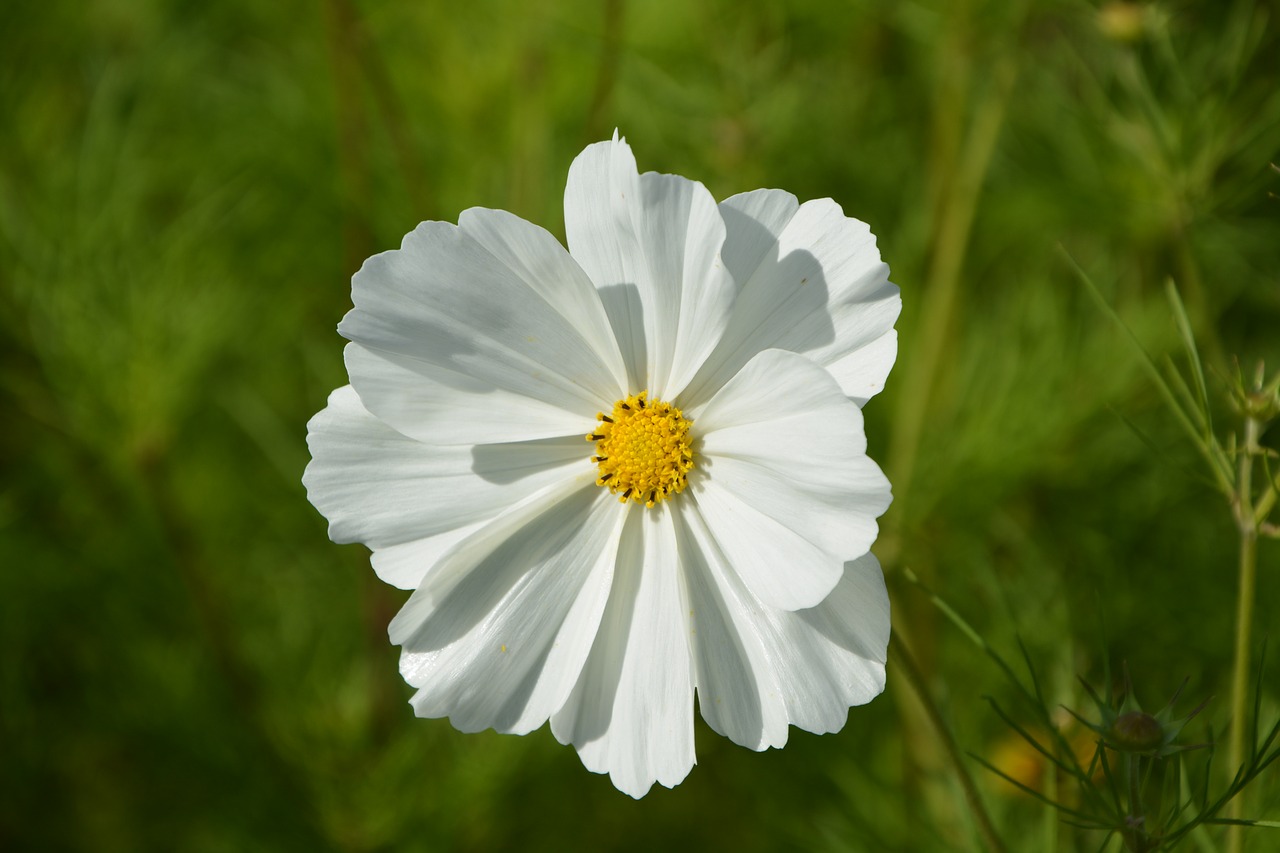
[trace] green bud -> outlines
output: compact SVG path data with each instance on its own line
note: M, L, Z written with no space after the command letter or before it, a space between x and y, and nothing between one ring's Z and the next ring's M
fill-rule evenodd
M1264 423L1271 421L1280 413L1280 394L1263 391L1255 391L1244 395L1240 406L1241 412L1245 417Z
M1129 711L1119 715L1113 722L1107 734L1108 742L1118 750L1134 752L1147 752L1158 748L1164 743L1164 732L1161 723L1153 716L1141 711Z

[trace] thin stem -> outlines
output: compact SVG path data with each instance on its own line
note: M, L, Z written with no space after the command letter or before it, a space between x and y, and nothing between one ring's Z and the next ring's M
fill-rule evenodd
M1179 401L1170 385L1134 333L1102 294L1090 277L1074 258L1063 248L1059 246L1063 255L1074 269L1091 296L1106 316L1122 330L1141 360L1142 365L1168 406L1206 461L1220 490L1231 499L1236 493L1230 474L1230 465L1211 436L1207 439L1200 428L1193 423L1186 409Z
M1222 346L1216 335L1216 326L1211 320L1206 298L1206 293L1194 255L1189 229L1185 223L1180 223L1175 227L1172 239L1180 282L1186 290L1191 307L1198 322L1199 340L1206 346L1209 363L1226 363Z
M902 674L912 692L918 700L944 749L961 785L968 805L987 850L997 853L1003 853L1007 849L998 835L981 799L975 783L967 768L955 739L929 693L923 677L913 657L903 642L894 634L891 638L891 660Z
M1280 480L1273 477L1266 490L1256 503L1254 509L1254 521L1259 525L1265 522L1276 503L1278 494L1280 494Z
M1280 493L1280 473L1274 472L1269 463L1269 457L1259 450L1263 464L1263 470L1267 483L1254 506L1254 521L1260 528L1266 523ZM1256 384L1259 388L1259 394L1265 398L1280 395L1280 371L1275 375L1269 383L1263 384L1263 366L1259 364ZM1256 427L1260 433L1263 425L1259 423Z
M1247 724L1246 714L1248 703L1248 674L1250 662L1252 620L1256 574L1256 534L1242 532L1240 552L1238 600L1232 689L1231 722L1228 771L1233 772L1244 764L1244 746ZM1237 825L1229 830L1228 851L1236 853L1241 849L1241 829ZM1242 796L1231 800L1228 813L1231 818L1240 818L1242 811Z
M1140 770L1139 765L1139 757L1135 752L1128 755L1127 766L1129 805L1129 816L1132 821L1133 832L1146 835L1146 828L1143 823L1144 812L1139 783Z
M1256 574L1258 526L1252 500L1252 472L1259 439L1260 423L1255 418L1247 417L1244 429L1244 446L1240 448L1239 473L1237 482L1236 509L1240 540L1238 590L1231 709L1231 723L1228 756L1228 772L1235 772L1244 764L1244 752L1252 628ZM1242 826L1232 825L1228 831L1228 853L1239 853L1243 843ZM1234 819L1240 818L1243 806L1242 797L1236 797L1229 803L1228 816Z
M1012 61L1006 61L995 68L996 82L983 101L979 103L959 164L959 173L942 209L924 292L928 298L922 302L924 314L915 337L917 352L908 365L908 376L902 386L912 389L912 393L901 395L894 441L890 454L891 480L901 488L895 513L900 522L906 521L905 507L934 388L957 307L961 273L980 194L1003 122L1004 112L1017 73Z

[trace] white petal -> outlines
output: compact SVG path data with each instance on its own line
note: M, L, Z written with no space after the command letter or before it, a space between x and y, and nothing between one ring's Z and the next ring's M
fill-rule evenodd
M375 572L382 581L399 588L409 590L416 589L422 579L441 558L453 548L486 524L491 519L483 519L454 529L393 545L380 547L372 552L370 562Z
M879 531L875 520L889 507L890 486L876 464L866 456L861 412L827 372L804 357L777 349L759 353L693 417L701 437L690 485L693 496L724 553L752 592L769 605L789 610L811 607L821 601L838 581L844 563L867 552Z
M458 730L469 732L492 728L501 732L524 734L543 724L565 701L575 684L596 634L607 596L624 514L605 490L583 487L548 507L537 507L532 516L518 509L515 524L499 520L475 535L477 548L460 547L421 585L393 623L393 636L403 646L400 669L407 682L419 689L411 701L417 715L425 717L448 717Z
M695 667L698 702L702 717L711 728L741 745L756 750L784 746L788 736L788 719L785 699L755 622L759 604L744 605L740 582L733 578L694 505L684 501L675 516L677 539L690 601L691 643Z
M878 560L870 553L846 564L840 581L821 605L806 610L788 611L772 608L756 599L724 564L725 557L701 528L695 511L684 515L710 570L725 612L731 618L734 635L711 634L714 624L695 611L694 619L700 643L736 646L739 663L730 659L735 652L719 648L710 659L722 669L718 686L742 669L749 669L753 684L739 688L735 697L749 708L730 712L717 705L715 718L707 716L708 705L701 670L699 676L700 706L708 723L742 743L745 736L754 736L759 725L761 748L784 744L786 722L817 734L839 731L846 721L849 707L868 702L884 690L885 662L890 629L889 602ZM757 724L748 710L760 706L761 722ZM754 687L758 700L746 693Z
M822 366L843 363L838 377L847 395L863 401L880 390L896 355L896 347L886 347L881 339L891 334L901 306L898 289L888 281L888 267L882 263L874 239L865 223L844 216L839 206L829 199L811 201L796 207L794 197L778 191L759 191L732 197L720 204L724 220L730 230L726 245L730 250L725 259L741 287L724 335L685 392L687 407L705 401L759 351L773 347L806 354Z
M695 762L693 743L693 687L688 640L688 622L671 514L664 508L649 510L631 506L620 543L613 587L595 644L567 705L552 717L552 730L562 743L573 743L588 770L608 774L617 788L635 798L643 797L655 781L670 788L684 779Z
M761 189L733 196L718 205L726 225L726 241L721 255L725 265L740 285L748 282L760 266L769 260L771 253L774 261L777 256L777 235L782 233L799 208L799 202L791 193L774 189Z
M581 442L598 422L594 416L600 406L585 406L574 413L526 395L503 390L464 374L435 366L426 366L403 355L371 350L358 343L349 343L343 353L350 378L364 405L380 419L404 434L431 445L464 445L504 443L576 435Z
M890 331L866 345L849 353L826 365L827 369L855 403L861 407L872 397L883 389L886 376L896 360L898 345L897 330Z
M734 569L756 596L771 606L791 610L814 606L825 597L839 580L843 561L809 541L801 535L737 497L709 478L695 490L698 508Z
M329 534L336 542L362 542L374 551L373 564L382 580L402 588L413 588L441 554L468 532L520 500L566 478L593 476L583 437L480 447L431 447L398 433L366 411L350 385L333 392L326 407L308 423L308 443L312 457L303 478L310 500L330 522Z
M473 208L462 212L458 226L497 257L552 305L589 344L609 371L618 390L626 388L627 378L620 352L599 296L590 279L568 252L549 232L506 211L480 208Z
M820 606L791 613L762 609L758 623L785 698L791 723L816 734L838 731L846 723L848 707L867 703L884 690L886 650L890 632L890 606L881 570L877 559L870 553L846 564L841 580Z
M435 400L441 386L456 386L471 393L497 391L526 397L580 416L592 417L601 404L621 397L614 356L601 350L602 330L581 331L594 296L584 276L568 274L551 284L544 277L569 268L573 261L555 254L554 242L530 237L529 225L515 226L515 220L469 212L463 216L467 228L441 222L425 222L404 238L401 248L371 257L353 279L352 296L355 306L338 327L342 335L368 349L394 358L398 367L423 377L423 394L435 403L452 404L453 399ZM402 388L399 382L392 391L360 374L352 380L367 408L396 428L408 431L412 425L400 421ZM504 398L495 394L491 417L501 417Z
M712 196L703 185L678 176L653 173L639 175L631 148L615 135L614 140L590 145L571 165L565 196L565 223L570 251L599 289L627 366L632 390L648 389L653 397L669 399L681 391L723 333L737 287L720 258L726 228Z

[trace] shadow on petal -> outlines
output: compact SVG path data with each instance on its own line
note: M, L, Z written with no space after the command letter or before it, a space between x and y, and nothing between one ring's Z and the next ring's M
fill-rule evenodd
M890 631L890 606L880 564L873 554L868 553L862 557L846 562L841 580L823 602L812 608L796 612L796 616L833 644L866 660L884 663Z
M574 435L520 442L478 445L472 448L472 471L478 476L491 483L509 485L531 476L577 461L593 454L593 446L585 440L584 435Z
M648 355L645 325L646 320L638 286L631 283L622 283L599 287L598 292L621 350L631 392L635 393L648 387Z
M683 405L692 408L704 403L758 353L771 348L785 349L802 354L832 344L837 336L830 308L831 296L821 261L807 250L795 250L780 258L780 244L763 226L739 211L722 208L733 235L745 241L771 242L752 271L736 270L735 275L748 275L747 281L739 281L739 292L723 337L682 394Z

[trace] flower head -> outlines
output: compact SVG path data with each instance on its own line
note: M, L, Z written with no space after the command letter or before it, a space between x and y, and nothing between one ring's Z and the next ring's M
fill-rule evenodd
M1101 695L1085 681L1081 681L1097 710L1097 720L1093 721L1068 708L1069 712L1097 734L1099 744L1120 753L1139 753L1162 759L1181 752L1203 748L1206 744L1181 744L1178 740L1184 728L1207 705L1207 699L1182 718L1174 718L1174 707L1181 694L1185 681L1161 709L1153 714L1142 710L1133 695L1127 667L1124 676L1124 688L1118 697L1113 697L1109 686L1105 696Z
M568 252L547 231L500 210L469 209L453 223L423 222L394 250L370 258L352 280L354 308L341 323L351 384L335 391L307 428L312 457L303 481L336 542L364 542L381 579L414 592L389 627L418 716L447 717L461 730L527 733L549 720L555 736L632 797L682 781L693 765L693 702L713 729L754 750L784 745L790 724L819 734L841 729L849 709L882 691L890 612L880 569L869 549L890 498L889 483L866 454L860 405L880 390L895 357L899 297L867 227L827 199L800 204L787 192L760 189L716 203L703 185L673 175L638 174L630 147L618 136L587 148L571 165L564 204Z

